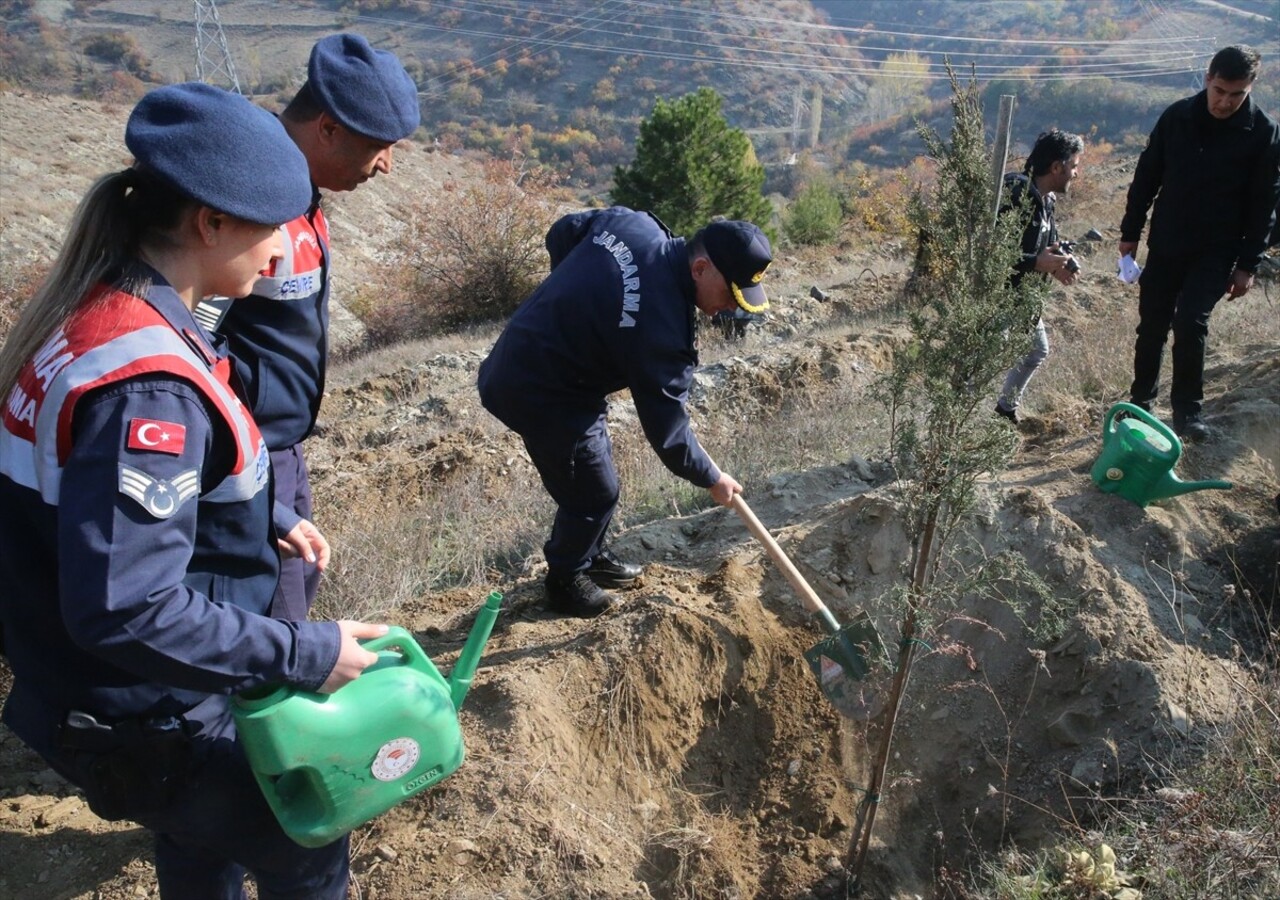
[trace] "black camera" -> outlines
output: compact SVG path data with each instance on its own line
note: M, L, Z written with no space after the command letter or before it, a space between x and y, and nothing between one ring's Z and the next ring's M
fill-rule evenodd
M1081 267L1078 261L1074 255L1075 250L1075 246L1074 242L1063 240L1058 241L1058 252L1062 254L1071 256L1066 265L1067 270L1072 273L1078 273Z

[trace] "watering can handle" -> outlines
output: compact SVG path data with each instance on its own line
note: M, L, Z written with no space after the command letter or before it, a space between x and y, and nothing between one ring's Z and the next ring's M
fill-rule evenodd
M758 519L740 494L734 494L730 505L739 516L753 536L763 545L770 556L781 569L789 582L799 595L806 610L821 616L829 630L833 633L839 630L839 625L829 610L793 564L782 549Z
M1122 402L1116 404L1109 410L1104 423L1103 430L1104 434L1110 433L1115 419L1119 413L1124 412L1140 420L1155 430L1170 443L1171 447L1179 447L1181 443L1171 428L1148 411L1132 403Z
M398 648L407 661L421 668L430 662L425 653L407 630L399 626L390 626L386 634L370 639L360 641L362 648L372 652L377 652L392 647Z

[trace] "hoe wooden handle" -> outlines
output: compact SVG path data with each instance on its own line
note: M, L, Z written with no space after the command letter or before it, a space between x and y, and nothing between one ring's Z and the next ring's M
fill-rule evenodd
M804 606L809 612L821 615L830 623L834 621L829 611L815 592L796 568L776 541L769 533L758 519L740 494L734 494L731 505L755 538L764 546L768 553L784 574L789 582L800 596Z

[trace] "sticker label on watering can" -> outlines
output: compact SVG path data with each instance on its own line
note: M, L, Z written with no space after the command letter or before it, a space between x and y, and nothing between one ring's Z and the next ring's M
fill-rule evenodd
M393 781L402 777L412 770L420 758L419 744L411 738L403 737L391 740L381 746L371 766L371 773L377 779L384 782Z

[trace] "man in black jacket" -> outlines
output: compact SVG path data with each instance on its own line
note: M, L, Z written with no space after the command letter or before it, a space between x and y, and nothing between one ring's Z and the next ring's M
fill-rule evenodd
M550 611L581 617L598 616L615 598L601 588L625 586L640 577L641 567L618 560L607 548L604 538L620 496L606 420L607 395L628 388L647 439L671 472L707 490L714 501L727 506L742 487L710 459L691 431L685 405L696 365L695 312L711 315L736 308L758 313L768 305L760 282L772 258L768 238L753 224L740 221L714 221L689 240L674 236L652 214L616 207L566 215L551 226L546 238L552 272L516 312L477 373L482 405L522 437L530 458L558 509L544 551L548 565L545 594Z
M1211 60L1203 91L1170 105L1160 117L1137 164L1121 226L1120 256L1135 254L1148 211L1154 200L1146 266L1140 278L1139 316L1130 402L1149 410L1156 397L1163 348L1169 332L1173 331L1171 403L1175 433L1191 440L1204 440L1211 433L1201 414L1205 344L1211 312L1224 293L1232 300L1249 292L1273 225L1280 188L1280 127L1248 96L1258 73L1260 54L1246 46L1230 46L1219 51Z
M1015 209L1030 213L1021 241L1022 256L1009 279L1016 286L1027 273L1038 273L1041 278L1051 276L1064 285L1074 284L1078 277L1079 265L1075 258L1060 247L1054 213L1057 194L1065 194L1078 173L1084 140L1077 135L1054 129L1039 135L1021 174L1007 173L1003 179L1007 198L1001 209L1002 216ZM1007 373L994 412L1017 425L1017 411L1022 395L1034 373L1049 354L1048 336L1043 317L1038 317L1033 330L1031 350Z

